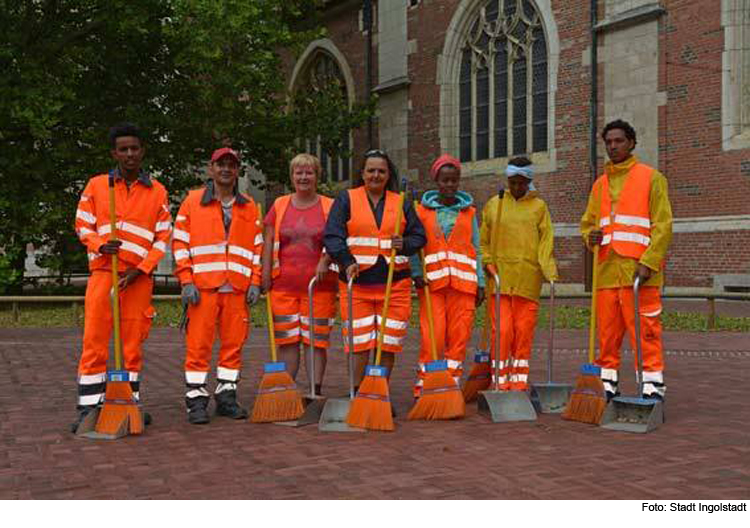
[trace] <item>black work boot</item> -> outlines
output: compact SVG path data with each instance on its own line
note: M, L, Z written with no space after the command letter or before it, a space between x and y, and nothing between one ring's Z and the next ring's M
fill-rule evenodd
M191 424L205 424L209 423L210 419L207 408L210 399L206 396L199 396L192 398L186 398L186 403L188 411L188 422Z
M216 403L216 413L217 415L229 417L235 419L244 419L248 417L248 412L237 403L236 396L236 390L226 390L219 393L215 393L214 396Z
M78 415L75 421L71 423L70 427L71 433L76 434L78 429L80 425L86 417L86 416L97 408L97 405L88 405L84 406L80 405L77 408Z

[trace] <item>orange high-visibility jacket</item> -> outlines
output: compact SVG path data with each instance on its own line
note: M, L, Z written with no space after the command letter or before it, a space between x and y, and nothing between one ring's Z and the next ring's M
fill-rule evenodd
M181 284L193 283L200 289L208 289L219 288L228 281L236 290L245 291L252 285L260 285L260 258L262 250L263 239L258 208L251 197L238 193L232 209L232 220L228 238L225 231L220 201L214 198L206 204L201 202L206 189L198 189L190 192L182 204L176 218L173 236L173 251L177 267L175 273Z
M118 267L121 271L131 267L136 267L145 273L150 274L164 255L172 228L166 189L158 182L143 172L129 188L123 177L115 176L116 238L123 242L118 253L119 263ZM111 270L111 257L98 252L101 245L108 241L111 231L109 204L108 174L100 174L90 179L81 195L76 214L75 227L77 235L88 250L89 270Z
M281 273L279 256L280 244L280 227L285 213L291 201L292 194L287 194L276 199L273 206L276 212L274 231L272 278L277 278ZM324 215L325 222L327 221L333 200L327 196L319 195ZM331 262L329 269L332 273L337 274L339 269L335 263ZM325 248L323 248L322 252L325 252Z
M359 267L360 273L377 263L378 256L382 255L387 263L390 263L391 239L394 235L394 231L398 212L399 194L391 191L385 191L385 203L381 225L378 229L364 186L348 190L350 201L350 218L347 224L347 244ZM409 260L407 256L396 254L394 271L405 270L409 268ZM402 215L399 232L402 236L406 225L406 218Z
M641 257L650 244L650 221L649 198L653 168L641 163L636 163L630 170L619 199L613 212L609 189L609 180L606 173L599 177L594 184L593 192L601 196L600 215L600 224L603 234L599 257L603 262L611 248L619 255L636 259Z
M437 210L419 204L416 210L417 214L423 225L427 234L427 243L424 248L424 255L427 278L430 284L430 290L436 291L447 286L462 292L474 295L477 290L477 267L476 252L472 242L472 228L475 215L475 207L469 207L462 209L457 216L454 226L447 240L441 230L437 217Z

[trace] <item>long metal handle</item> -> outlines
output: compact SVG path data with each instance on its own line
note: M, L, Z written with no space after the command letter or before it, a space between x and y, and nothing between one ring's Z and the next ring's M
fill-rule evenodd
M495 391L500 391L500 350L501 346L500 327L500 319L501 315L500 302L501 297L500 290L500 280L499 273L494 273L493 276L495 283L495 313L496 319L495 323L496 329L495 343L496 347L495 354Z
M313 301L315 286L317 281L317 277L313 276L310 281L308 287L308 311L308 325L310 346L309 347L309 374L311 398L315 399L315 385L314 381L315 377L314 352L314 325L315 321L314 314L314 305Z
M350 394L350 399L353 400L355 395L354 392L354 375L353 370L354 340L353 309L353 291L354 275L347 281L347 311L348 319L347 323L348 327L348 340L349 344L348 365L349 384Z
M549 329L549 338L547 360L548 383L551 384L553 377L552 373L553 367L554 340L555 320L555 285L554 281L550 281L550 294L549 317L550 322Z
M636 346L635 346L637 373L637 379L639 391L637 396L640 397L643 393L643 357L641 345L641 338L640 315L639 302L640 276L636 276L633 285L635 321L635 336Z

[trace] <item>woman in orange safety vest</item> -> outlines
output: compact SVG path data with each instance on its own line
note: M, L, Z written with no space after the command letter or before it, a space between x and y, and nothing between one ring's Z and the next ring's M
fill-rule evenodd
M395 247L394 271L390 302L384 334L381 362L390 376L395 360L395 355L402 351L411 309L411 274L408 257L414 255L426 242L424 229L409 200L404 201L399 236L394 236L399 201L397 169L385 152L378 150L372 150L365 153L362 171L354 179L352 188L341 192L333 203L326 227L324 241L327 252L339 266L340 294L342 319L347 320L347 305L346 284L349 278L355 277L353 295L353 312L355 367L354 379L357 387L364 376L364 370L368 362L368 353L376 347L385 293L391 248ZM344 321L344 333L348 326ZM346 342L345 351L350 352Z

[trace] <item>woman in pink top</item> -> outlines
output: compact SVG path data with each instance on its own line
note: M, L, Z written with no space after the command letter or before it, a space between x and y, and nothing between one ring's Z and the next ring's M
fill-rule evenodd
M337 278L335 264L331 270L331 259L323 250L323 232L333 199L317 194L317 182L322 170L319 158L309 154L298 154L290 162L290 174L295 193L278 197L264 219L264 246L262 264L262 288L271 295L275 339L278 346L279 361L285 362L289 373L295 380L299 368L300 342L309 347L311 335L314 343L315 391L319 395L326 364L330 332L334 321L336 306ZM308 286L313 276L317 277L314 297L312 321L309 312Z

